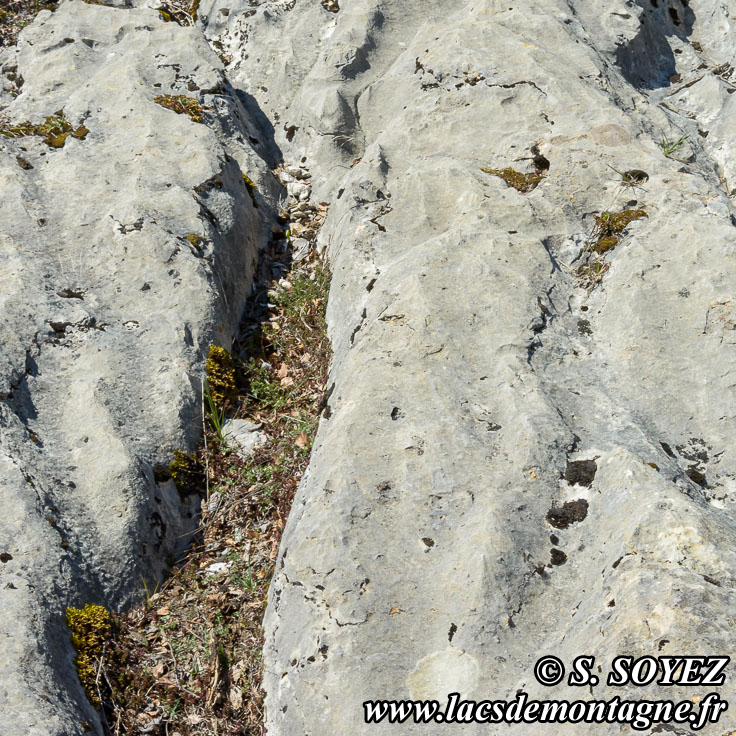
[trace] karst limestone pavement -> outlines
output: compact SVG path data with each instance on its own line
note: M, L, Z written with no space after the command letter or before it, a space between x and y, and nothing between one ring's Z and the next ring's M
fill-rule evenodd
M2 523L14 559L3 565L4 642L13 679L2 681L20 733L71 733L84 701L72 682L58 611L70 598L98 589L122 601L131 570L162 559L150 526L157 492L150 466L169 446L183 443L197 401L196 370L204 342L234 325L269 202L256 212L236 179L244 169L273 202L267 168L273 157L310 166L313 199L331 204L320 238L334 272L328 316L334 351L329 397L309 467L288 521L269 597L264 646L268 733L286 736L350 733L442 733L441 727L364 725L363 700L439 697L456 690L473 699L510 699L521 688L535 698L589 697L571 688L542 689L531 673L538 654L594 655L605 673L616 654L728 654L733 644L736 551L734 429L736 183L733 9L717 0L595 0L501 1L353 0L324 4L303 0L203 0L193 29L163 24L152 9L105 9L72 0L25 30L13 60L26 81L5 112L36 121L60 108L91 132L53 152L34 139L27 153L4 141L3 272L3 461L8 511ZM199 126L152 103L154 85L199 96L219 122ZM681 688L610 688L601 682L592 696L687 699L703 693ZM547 734L591 733L590 726L523 725L506 733ZM189 231L208 238L210 262L175 242ZM491 169L540 175L523 192ZM702 732L720 736L736 728L736 708ZM499 727L460 725L458 733L502 733ZM181 523L173 510L157 511L169 530ZM86 289L83 300L56 296L62 289ZM610 723L594 727L600 735L629 732ZM195 196L191 191L214 177L223 182ZM601 223L626 221L626 228L603 232ZM720 695L735 699L731 675ZM205 206L218 222L197 217ZM51 528L46 513L66 520ZM646 216L616 216L634 208ZM16 154L35 166L23 171Z

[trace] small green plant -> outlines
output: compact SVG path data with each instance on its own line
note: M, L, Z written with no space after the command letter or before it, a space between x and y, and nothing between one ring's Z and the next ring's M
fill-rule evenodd
M619 212L605 211L595 217L595 225L592 248L596 253L601 254L613 249L619 242L624 231L632 221L643 218L648 217L647 213L642 209L626 209Z
M622 185L632 187L639 186L649 180L649 176L645 171L638 169L633 169L622 172L609 164L608 166L621 177Z
M225 445L225 441L223 433L223 427L225 415L225 411L224 407L218 410L218 408L211 394L209 387L205 388L205 396L207 403L207 413L213 428L221 444Z
M659 144L663 151L665 156L668 157L681 149L690 136L689 134L681 137L675 141L670 140L664 136Z
M600 281L610 266L608 263L602 262L600 258L597 258L592 261L586 263L579 267L577 272L580 277L590 284L594 284Z
M144 601L146 608L150 608L152 605L152 598L157 594L159 586L159 582L157 582L155 587L153 593L150 593L145 579L142 575L141 580L143 588L144 596Z

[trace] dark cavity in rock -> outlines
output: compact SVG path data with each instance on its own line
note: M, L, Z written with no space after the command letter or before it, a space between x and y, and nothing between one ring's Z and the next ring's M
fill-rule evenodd
M571 485L577 484L582 486L591 487L593 481L597 470L597 465L595 460L581 460L577 461L568 461L564 476L566 481Z
M549 510L546 517L547 522L552 526L559 529L567 528L571 524L583 521L587 516L589 503L584 499L578 499L576 500L564 503L561 507L554 507Z

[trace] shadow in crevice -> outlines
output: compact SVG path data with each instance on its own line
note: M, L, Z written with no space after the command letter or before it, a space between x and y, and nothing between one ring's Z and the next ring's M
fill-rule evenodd
M689 0L636 0L643 11L640 17L640 27L635 37L618 48L615 55L617 64L626 80L638 89L652 90L669 86L671 77L676 74L676 59L671 43L678 40L685 43L692 32L695 20L695 14L689 6Z
M260 107L256 98L241 89L233 88L234 94L257 129L249 137L254 149L271 169L283 164L283 154L275 139L275 131L272 123Z

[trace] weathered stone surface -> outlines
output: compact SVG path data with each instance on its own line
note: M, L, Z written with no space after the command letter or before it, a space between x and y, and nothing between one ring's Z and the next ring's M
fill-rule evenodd
M257 448L267 443L268 439L264 432L260 431L263 425L242 419L235 419L226 422L223 428L223 437L228 445L235 448L242 457L246 459L253 455Z
M172 481L156 483L153 466L170 462L173 449L192 449L201 431L201 375L210 342L229 346L242 309L276 186L254 143L256 127L226 84L219 60L196 29L167 24L152 10L115 9L75 2L63 3L56 13L44 12L22 33L18 48L4 51L0 65L13 79L2 98L4 123L40 122L60 109L74 126L83 123L89 131L83 140L68 137L62 148L51 148L39 137L0 138L0 482L4 507L0 527L0 648L0 732L5 736L82 734L87 720L96 733L100 726L77 680L64 610L93 601L118 606L140 595L145 579L151 591L196 524L194 499L180 499ZM154 96L169 94L193 96L204 106L203 124L154 103ZM256 182L255 206L240 171Z
M216 0L201 4L208 38L221 44L233 82L257 97L287 158L306 154L316 197L332 202L322 236L334 273L330 302L334 392L284 536L266 619L266 689L270 732L283 735L342 733L426 733L428 726L362 726L364 699L441 698L455 690L476 699L512 698L519 687L534 697L590 697L574 688L541 688L531 672L539 653L555 653L569 664L579 654L595 655L605 674L616 654L729 653L733 643L734 477L734 207L733 23L724 4L710 0L643 2L440 2L353 0L331 14L315 2L242 3ZM575 274L598 215L629 206L647 211L605 255L601 284L588 289ZM537 188L523 194L480 167L533 171L534 145L551 166ZM603 677L593 696L684 698L705 694L687 689L607 688ZM591 733L591 726L518 726L519 734ZM578 483L569 462L596 461L592 482ZM703 731L719 736L736 727L736 712ZM684 137L684 145L667 158L659 143ZM612 169L645 171L631 187ZM487 726L454 726L461 733L489 733ZM596 725L595 733L620 733L619 725ZM730 679L721 695L735 696Z
M10 108L14 119L38 121L61 106L75 125L84 115L89 135L50 152L39 139L5 143L3 314L3 474L7 511L0 529L13 559L2 565L3 640L11 666L0 674L8 703L3 733L77 733L80 710L93 720L75 684L61 619L62 607L103 593L123 601L138 571L152 565L137 543L170 548L148 528L155 511L171 530L178 505L171 489L158 488L164 512L152 502L152 464L196 434L197 370L209 339L225 341L247 284L249 248L240 241L258 222L236 168L256 181L256 202L266 211L277 190L259 160L303 162L312 170L312 199L331 203L320 241L333 262L329 320L334 350L329 404L284 537L266 617L265 660L269 733L289 736L355 733L427 733L431 726L362 725L364 699L444 698L448 691L479 699L511 699L520 688L534 698L691 698L701 690L637 688L541 688L531 672L539 654L594 655L605 674L616 654L728 654L733 646L736 549L733 370L735 270L734 29L727 5L715 0L570 0L452 3L433 1L202 0L199 29L162 24L153 10L113 10L70 3L25 30L17 60L3 57L7 95L25 80ZM219 117L202 127L152 104L153 84L187 93L190 78ZM629 207L647 212L606 244L593 282L577 274L595 240L596 217ZM501 730L523 734L591 733L590 725L523 725ZM522 193L496 174L508 168L545 175ZM736 728L734 707L702 733L720 736ZM225 61L232 95L211 94L227 86L201 33ZM189 232L203 236L212 264L190 251ZM304 187L296 169L285 186L298 198ZM458 733L493 733L488 726L456 725ZM198 193L191 190L220 176L223 184ZM667 157L660 143L685 138ZM196 216L206 205L220 226ZM721 696L735 700L731 677ZM611 723L594 733L622 733Z

